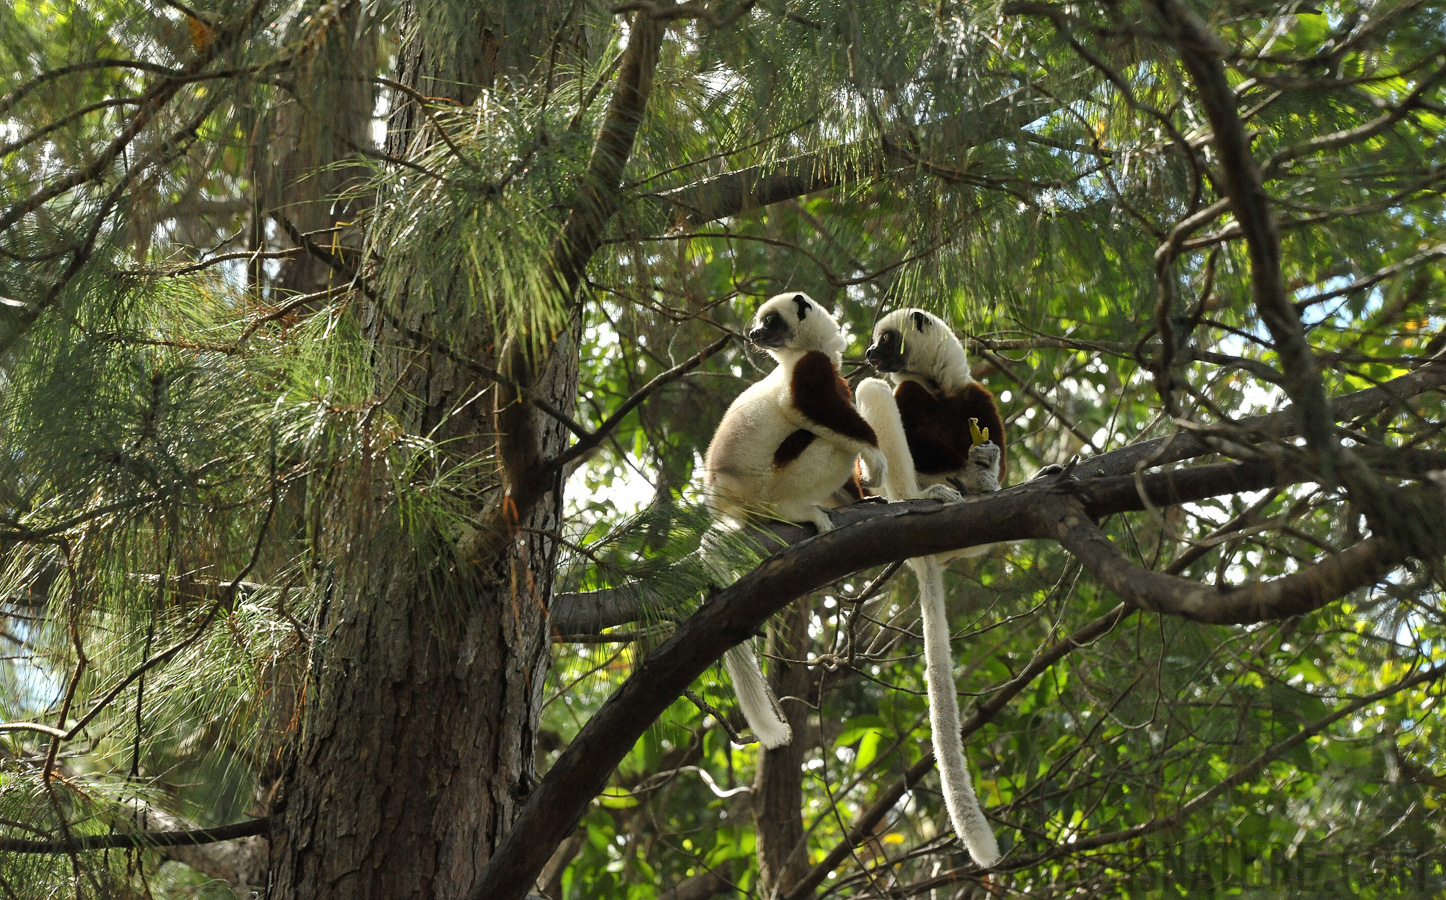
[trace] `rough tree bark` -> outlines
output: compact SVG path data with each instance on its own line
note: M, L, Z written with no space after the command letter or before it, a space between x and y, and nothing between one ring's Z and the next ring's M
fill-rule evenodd
M787 662L808 656L810 611L809 597L794 602L769 631L769 649L774 658L770 661L769 680L795 737L787 746L760 752L753 799L759 867L759 896L772 897L786 894L808 868L807 846L804 841L802 778L803 765L811 745L808 729L812 675L806 665Z
M271 836L270 897L301 900L457 897L465 894L531 788L534 775L534 739L548 657L545 602L556 557L555 535L561 512L560 480L555 475L502 531L436 537L447 549L432 565L377 525L386 515L339 517L331 524L339 572L308 694L304 733L286 771ZM498 342L488 325L478 322L437 335L425 310L408 308L403 298L386 312L373 303L364 311L380 385L396 386L387 411L407 433L428 435L447 446L448 460L497 456L498 390L457 358L498 367ZM428 13L424 2L405 6L399 33L416 36L398 52L397 80L423 95L467 102L510 60L537 58L525 48L503 48L507 32L491 26L480 8L472 27L455 29L458 46L440 52L412 28ZM576 347L564 332L529 381L536 394L570 415L576 393ZM562 450L568 434L553 418L521 416L528 441L545 460ZM401 156L419 133L415 107L401 102L389 122L389 152ZM554 36L570 5L548 2L533 9L542 24L520 34ZM489 499L484 519L501 507L501 471L492 471L475 488ZM435 334L446 346L419 338Z
M306 61L297 67L303 82L263 116L254 135L258 147L267 147L267 153L257 153L259 206L256 229L263 233L268 218L280 213L301 233L316 234L319 242L328 246L357 246L354 221L366 205L360 196L341 196L367 177L367 169L356 162L357 148L369 146L375 95L372 78L375 73L376 37L363 5L355 0L339 3L324 40L305 47ZM320 258L302 253L282 263L275 285L287 296L343 287L339 275ZM346 233L324 233L341 226Z

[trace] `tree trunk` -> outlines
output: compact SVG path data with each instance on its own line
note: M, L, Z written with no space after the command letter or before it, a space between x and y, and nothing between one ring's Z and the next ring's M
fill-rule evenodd
M279 212L302 234L315 235L316 242L342 252L361 243L353 220L364 212L365 200L355 195L340 198L344 191L356 188L367 176L367 168L356 162L357 149L372 145L371 128L375 98L376 35L360 2L347 0L338 6L325 40L305 47L306 61L297 67L302 82L260 122L257 141L268 148L261 156L267 165L258 173L261 204L259 229L265 229L265 219ZM301 254L283 262L275 282L281 297L343 287L346 279L315 255Z
M450 898L464 895L533 784L535 731L548 660L545 603L554 569L560 510L560 481L552 489L527 512L512 536L468 535L438 555L410 544L385 523L386 511L342 520L339 553L357 575L342 571L314 676L303 742L287 776L278 830L273 835L271 896L279 898ZM442 421L440 433L461 455L493 441L495 415L490 403L475 402L443 420L463 397L493 393L440 351L382 352L406 343L394 335L378 343L379 364L401 378L400 394L416 399L393 410L417 434ZM570 411L578 377L574 346L564 339L538 390L558 408ZM566 432L550 420L539 424L544 455L562 448ZM490 364L485 336L465 352Z
M303 734L287 768L273 826L269 896L286 900L444 898L464 896L534 783L534 740L548 658L545 603L555 565L562 496L558 477L505 533L456 535L402 534L384 505L385 475L375 486L355 485L356 500L329 522L337 568L335 590L315 651ZM474 323L439 333L427 310L366 308L379 385L396 386L387 410L401 429L439 441L449 460L496 458L496 388L455 360L469 359L497 367L497 342L489 327ZM420 31L398 54L398 79L429 97L449 92L465 103L496 74L499 33L488 29L479 11L477 28L460 29L453 39L474 45L439 54ZM576 398L577 354L574 342L563 333L533 384L535 393L569 414ZM388 152L405 156L420 120L411 103L394 104ZM534 417L530 421L541 455L554 455L568 438L556 420ZM494 513L501 503L500 471L476 475L475 493ZM422 17L416 4L407 4L398 33L407 34ZM447 347L419 341L417 335L434 335Z
M778 897L786 894L809 867L802 817L802 791L803 765L811 743L808 730L812 681L810 670L802 664L790 664L783 659L805 659L809 646L810 598L805 596L789 606L770 630L769 647L774 658L769 663L769 681L795 737L784 747L761 752L755 786L754 807L759 868L759 897Z

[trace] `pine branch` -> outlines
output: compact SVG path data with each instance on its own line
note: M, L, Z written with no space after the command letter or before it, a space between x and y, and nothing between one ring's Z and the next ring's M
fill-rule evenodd
M222 826L174 831L149 831L73 837L70 843L64 840L44 841L0 837L0 852L32 854L50 854L111 849L144 849L209 844L265 834L269 830L270 816Z
M183 85L189 83L237 40L264 4L264 0L255 0L231 27L219 29L214 40L187 65L173 75L170 70L158 76L138 100L138 110L108 145L87 165L47 185L41 186L29 196L12 204L0 217L0 232L6 231L21 218L48 202L80 186L100 178L170 101Z
M616 85L601 125L574 204L549 252L560 295L573 304L588 263L602 243L606 227L618 208L624 175L653 85L654 72L666 26L662 18L639 11L631 21L628 44L620 62ZM511 514L519 516L552 488L555 467L539 457L538 425L526 393L535 379L532 356L524 341L514 340L503 352L502 374L510 377L499 383L496 420L498 426L497 445ZM547 355L539 349L538 359Z
M918 155L908 150L913 138L911 132L897 131L880 137L847 143L786 159L774 164L748 167L647 196L665 220L697 226L846 184L859 182L915 166ZM970 115L966 124L956 119L939 125L954 124L964 131L953 144L960 152L1013 135L1049 107L1044 103L1011 95L992 101Z

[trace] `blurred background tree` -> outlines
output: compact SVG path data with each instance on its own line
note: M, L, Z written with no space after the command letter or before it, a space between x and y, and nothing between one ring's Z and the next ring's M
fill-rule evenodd
M1437 895L1443 888L1441 720L1446 351L1444 5L1417 0L1365 4L749 2L365 2L17 0L1 8L0 220L0 898L141 896L678 898L1276 894ZM780 290L806 290L846 324L851 379L880 310L917 304L954 322L1008 419L1011 481L1078 456L1071 478L1024 486L938 516L846 513L832 539L798 546L729 586L799 528L743 537L710 531L697 488L701 453L729 401L770 364L737 337L758 301ZM1012 536L949 574L966 752L1007 856L993 874L977 872L950 833L932 768L914 587L890 559ZM766 663L796 738L777 752L748 743L715 657L772 611Z

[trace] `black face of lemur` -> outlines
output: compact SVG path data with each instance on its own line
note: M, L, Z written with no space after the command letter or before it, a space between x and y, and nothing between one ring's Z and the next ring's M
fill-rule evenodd
M770 310L757 319L755 327L749 331L749 340L760 349L771 349L789 346L795 336L794 322L801 322L807 317L810 306L809 301L800 294L792 298L798 318L792 321L777 309Z
M877 341L866 349L865 356L868 362L879 372L888 373L902 371L905 365L902 336L896 329L888 329L878 336Z

